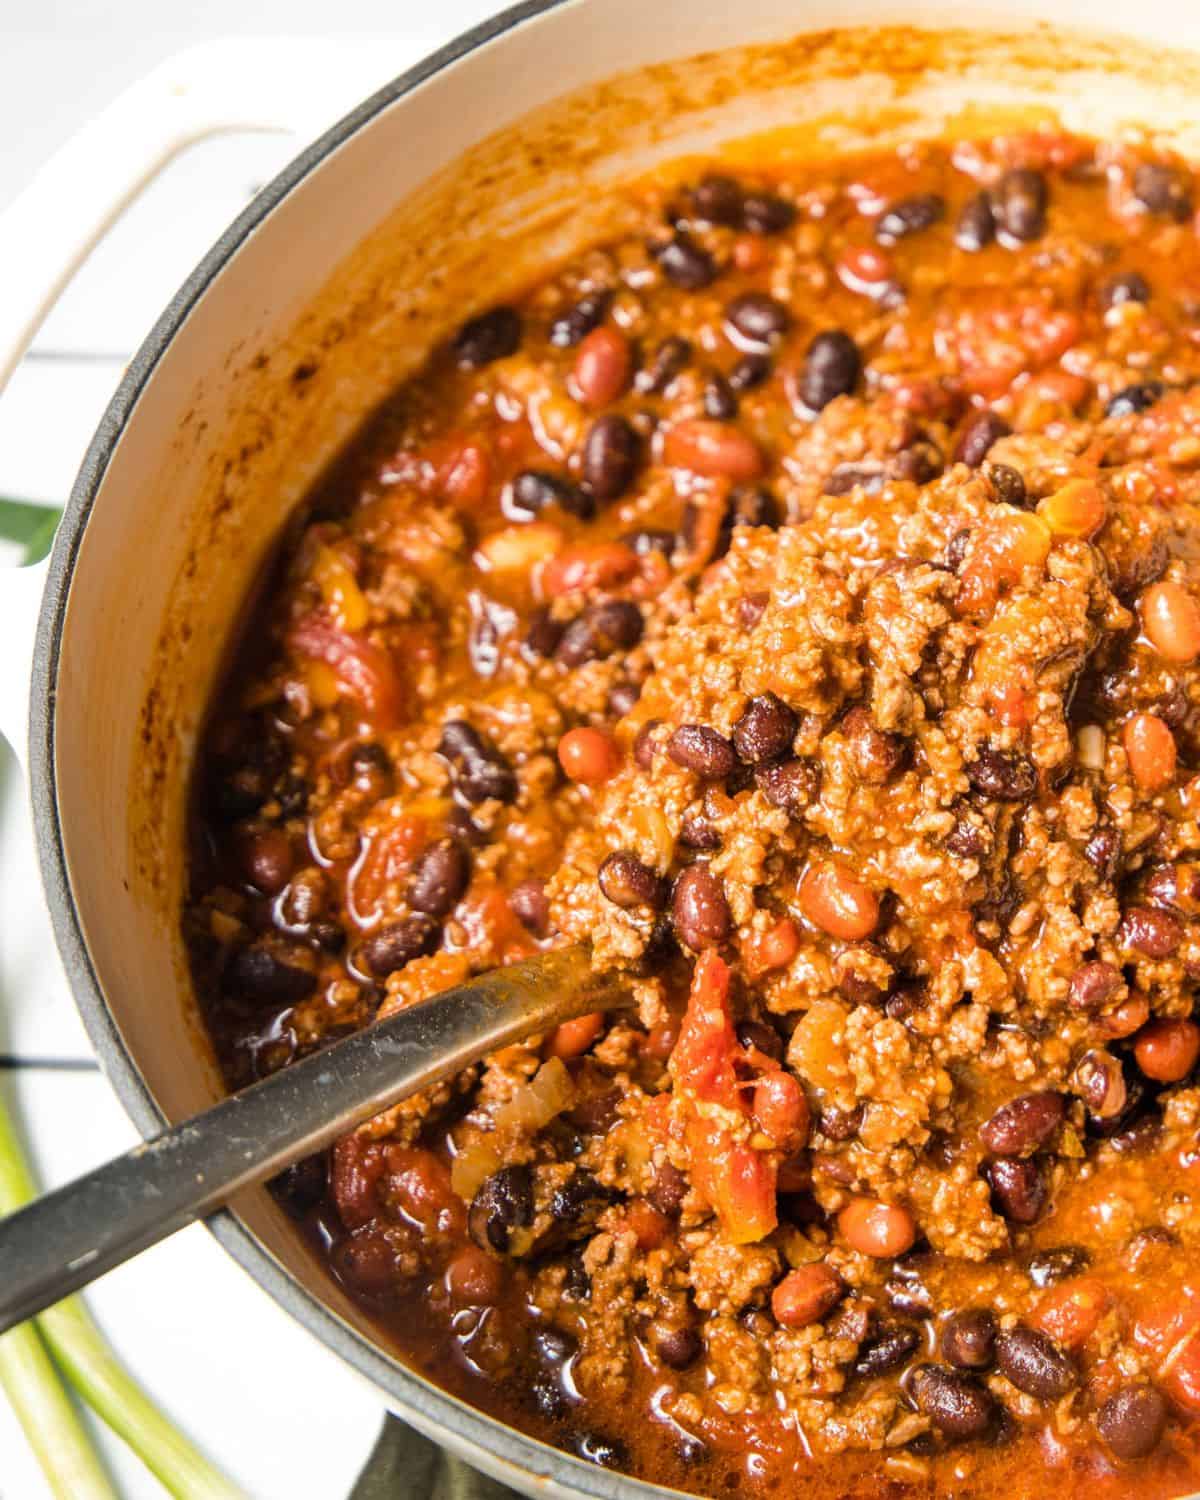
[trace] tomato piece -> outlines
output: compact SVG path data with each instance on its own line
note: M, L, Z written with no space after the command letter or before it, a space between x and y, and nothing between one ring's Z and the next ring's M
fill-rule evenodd
M938 352L957 361L966 391L990 399L1004 394L1018 376L1051 364L1077 341L1081 328L1080 316L1071 310L1053 307L1039 298L1008 298L1002 301L980 300L964 308L949 325L939 328L937 335Z
M372 828L364 826L364 847L347 880L347 903L351 914L359 923L371 923L381 914L387 887L406 878L431 837L423 817L410 813Z
M358 703L377 729L393 728L399 720L403 695L398 674L389 654L362 635L340 629L318 611L299 620L287 631L286 644L295 654L323 662L331 668L345 694Z
M776 1201L777 1169L773 1159L744 1144L735 1142L724 1126L698 1116L690 1122L687 1133L693 1183L711 1205L727 1237L735 1244L753 1243L772 1232L777 1223Z
M730 969L713 950L706 950L697 961L687 1007L669 1066L676 1083L689 1090L700 1101L741 1109L742 1103L732 1059L738 1048L729 1002Z
M1190 1415L1200 1416L1200 1282L1184 1281L1173 1296L1163 1295L1135 1324L1133 1335L1135 1343L1152 1355L1157 1362L1155 1379L1180 1409Z

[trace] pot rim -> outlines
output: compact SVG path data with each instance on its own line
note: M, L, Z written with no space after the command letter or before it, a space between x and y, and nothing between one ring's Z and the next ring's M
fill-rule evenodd
M107 1079L144 1138L153 1137L168 1123L149 1090L110 1013L94 969L68 875L57 793L54 704L66 610L82 539L110 461L133 410L178 331L244 242L325 159L396 101L496 39L567 4L573 0L521 0L463 32L383 86L298 154L222 233L163 311L125 372L88 447L55 538L37 624L30 688L29 772L36 850L56 943L75 1002ZM343 1320L279 1264L263 1243L227 1208L204 1221L222 1247L291 1316L374 1385L401 1416L411 1416L419 1429L450 1438L469 1460L509 1483L535 1482L543 1493L606 1499L670 1493L623 1474L606 1471L530 1437L429 1382Z

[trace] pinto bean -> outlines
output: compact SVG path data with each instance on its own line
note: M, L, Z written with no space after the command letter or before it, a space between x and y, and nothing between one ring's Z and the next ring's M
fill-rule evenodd
M732 917L721 882L705 862L698 861L683 871L676 880L672 897L672 916L674 928L682 943L697 952L720 943L729 935L732 925Z
M1200 1057L1200 1025L1191 1020L1175 1018L1159 1018L1149 1022L1135 1038L1134 1054L1138 1067L1145 1077L1160 1083L1177 1083L1191 1073Z
M620 765L620 754L611 737L601 730L585 726L570 730L559 739L557 753L561 767L569 779L578 783L591 786L599 785L610 779Z
M619 330L608 326L599 326L588 333L579 346L573 370L574 383L583 404L593 409L602 407L614 401L625 390L631 375L633 359L629 342Z
M999 1108L980 1128L980 1137L989 1151L998 1156L1017 1156L1036 1150L1050 1138L1062 1122L1066 1110L1063 1095L1052 1091L1039 1091L1014 1098Z
M1181 663L1191 662L1200 652L1200 607L1191 592L1178 583L1168 580L1152 584L1142 595L1139 604L1143 630L1155 649L1169 661Z
M902 1205L864 1197L851 1199L838 1215L838 1229L851 1248L865 1255L882 1259L894 1259L910 1249L916 1238L916 1224L910 1211Z
M1001 1373L1018 1389L1040 1400L1051 1401L1062 1397L1078 1383L1078 1372L1072 1360L1058 1348L1048 1336L1037 1330L1019 1325L1013 1329L999 1333L996 1340L996 1357Z
M737 429L721 421L690 419L674 423L663 435L662 458L667 465L711 478L725 478L738 482L754 480L763 470L763 456L754 441Z
M806 917L822 930L837 938L853 941L868 937L877 929L880 916L879 900L874 891L842 866L831 862L821 862L808 866L797 889L800 906Z
M822 1320L846 1295L846 1285L835 1269L824 1262L817 1261L789 1272L772 1292L772 1311L777 1322L787 1328L799 1328Z

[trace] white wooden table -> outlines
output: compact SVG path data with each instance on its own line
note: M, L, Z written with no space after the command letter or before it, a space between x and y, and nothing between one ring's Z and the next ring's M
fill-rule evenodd
M114 1346L169 1414L256 1500L339 1500L348 1494L380 1430L383 1406L370 1389L279 1310L198 1225L107 1277L89 1293L89 1303ZM181 158L116 227L70 287L0 402L0 494L60 504L70 488L80 457L129 356L184 276L222 227L297 148L283 138L235 137L211 142ZM497 7L489 0L444 0L437 8L419 8L409 0L343 0L335 9L303 0L209 0L203 5L142 0L9 0L0 33L0 205L15 193L41 156L119 88L182 45L224 34L322 33L334 15L346 34L395 35L436 46ZM21 778L12 756L0 741L0 1090L24 1131L42 1185L54 1186L135 1142L136 1134L95 1063L57 961L38 881ZM0 1498L44 1500L47 1490L11 1414L0 1396ZM163 1489L104 1431L100 1435L123 1495L135 1500L163 1496Z

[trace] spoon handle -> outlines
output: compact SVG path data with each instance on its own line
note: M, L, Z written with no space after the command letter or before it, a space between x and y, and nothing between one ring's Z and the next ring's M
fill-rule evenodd
M627 1002L627 993L615 976L593 972L587 947L573 946L497 969L397 1013L284 1068L76 1180L0 1220L0 1334L192 1221L214 1212L242 1187L261 1181L322 1148L378 1112L454 1074L497 1049L573 1017Z

